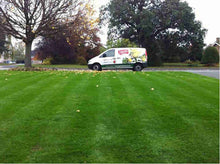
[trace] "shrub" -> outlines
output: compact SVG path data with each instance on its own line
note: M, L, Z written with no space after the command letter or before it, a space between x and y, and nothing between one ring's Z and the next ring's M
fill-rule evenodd
M200 61L198 61L198 60L193 62L193 61L189 59L184 62L188 65L186 66L193 67L198 67L200 63Z
M163 63L162 62L160 55L156 54L151 54L153 55L148 55L149 59L148 57L149 60L148 61L148 66L162 66Z
M53 58L49 57L51 58L46 58L43 62L44 65L52 65L53 63Z
M219 61L219 54L216 48L214 47L207 47L204 52L204 54L202 58L202 64L212 65L218 63Z
M24 59L17 59L16 62L18 64L22 63L23 65L25 63Z
M77 58L77 59L76 63L80 65L87 65L87 62L84 57L80 56Z

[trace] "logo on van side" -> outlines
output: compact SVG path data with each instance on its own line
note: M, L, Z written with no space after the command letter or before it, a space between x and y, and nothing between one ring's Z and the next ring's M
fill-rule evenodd
M118 54L122 55L125 54L129 54L129 51L125 49L126 50L120 50L119 49Z

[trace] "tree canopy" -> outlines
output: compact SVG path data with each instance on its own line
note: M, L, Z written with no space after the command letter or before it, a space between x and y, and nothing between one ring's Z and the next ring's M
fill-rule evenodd
M141 47L147 48L150 54L149 56L151 61L151 56L159 56L162 60L162 56L169 61L170 55L178 54L183 51L187 57L193 60L197 60L198 54L195 54L201 52L204 45L204 38L206 30L201 27L201 22L195 20L195 15L191 7L185 2L178 0L111 0L109 4L103 7L101 11L101 18L102 22L109 21L109 30L108 34L110 39L116 40L121 37L129 40L136 43Z
M26 45L25 64L26 67L31 67L31 46L34 39L38 36L49 36L56 34L60 29L59 23L64 21L78 14L78 11L80 11L80 7L82 3L81 0L23 0L0 0L0 15L2 15L2 23L0 27L0 31L4 31L8 34L16 38L24 41Z
M44 39L38 44L39 48L37 49L38 55L37 59L43 60L49 57L52 58L54 63L75 63L79 57L83 58L87 60L99 54L99 47L101 46L100 42L100 38L97 36L99 19L94 16L94 10L92 5L89 2L84 5L84 9L80 11L75 19L71 19L59 25L64 27L56 35L48 37L44 37Z

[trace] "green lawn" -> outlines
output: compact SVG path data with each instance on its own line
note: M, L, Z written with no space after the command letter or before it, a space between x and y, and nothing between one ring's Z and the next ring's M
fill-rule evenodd
M64 163L87 162L115 162L119 163L136 162L150 163L154 162L161 163L161 162L208 163L219 162L219 80L189 73L179 72L104 72L97 73L95 72L24 72L0 71L0 163L11 162L60 162Z

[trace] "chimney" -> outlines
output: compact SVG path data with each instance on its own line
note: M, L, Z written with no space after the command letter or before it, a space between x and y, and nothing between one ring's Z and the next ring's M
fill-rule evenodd
M220 38L217 38L216 41L219 45L220 43Z

